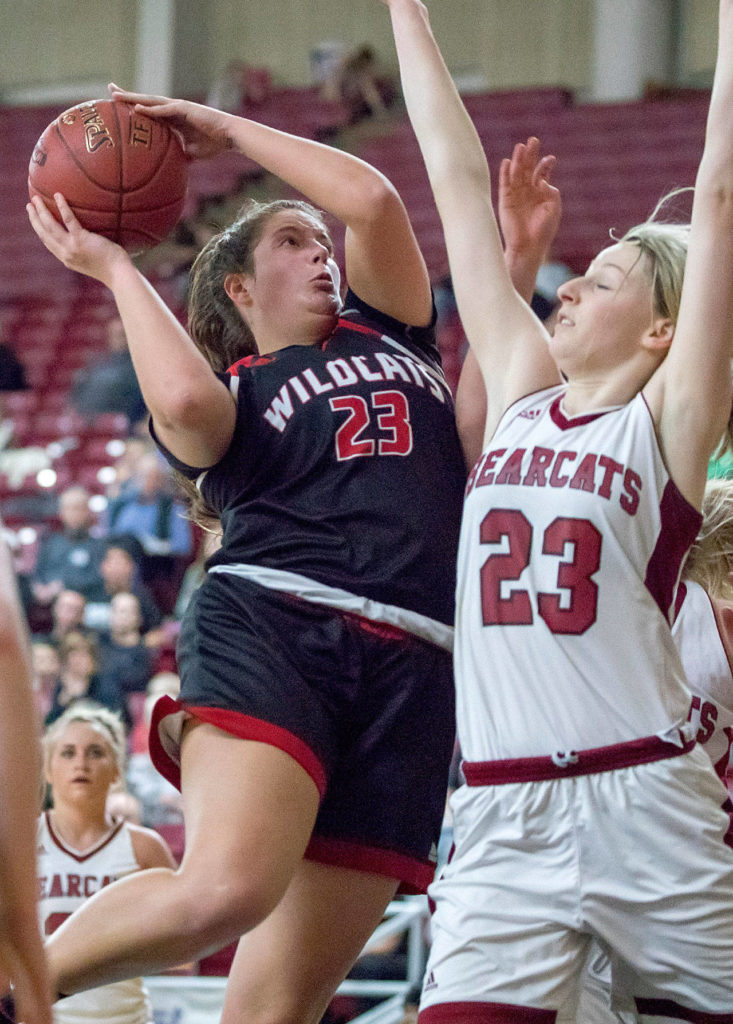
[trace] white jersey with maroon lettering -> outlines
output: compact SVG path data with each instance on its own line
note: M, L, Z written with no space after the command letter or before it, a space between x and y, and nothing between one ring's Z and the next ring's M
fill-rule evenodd
M37 845L39 888L39 915L42 934L50 935L83 903L101 889L117 879L140 869L134 853L129 826L125 821L118 821L104 838L89 850L82 852L72 849L55 833L48 812L38 820ZM141 980L137 978L92 989L61 1000L54 1007L55 1024L91 1024L101 1021L117 1024L147 1024L153 1020L151 1007Z
M711 601L704 588L692 581L681 584L684 596L672 629L673 637L680 653L692 695L689 719L695 728L697 741L709 756L719 777L724 780L729 770L733 740L733 675L719 631ZM577 1024L630 1024L640 1019L634 1014L617 1013L611 1009L611 960L595 941L591 947L582 981Z
M733 745L733 676L709 596L701 585L686 581L684 599L673 626L673 636L679 651L692 695L689 717L696 730L696 738L710 758L719 777L724 780L731 766L731 749Z
M654 734L676 743L689 709L689 693L669 626L682 559L698 531L700 515L682 496L666 471L647 404L641 394L626 405L570 418L562 411L563 386L522 398L505 413L490 444L469 476L460 543L457 594L456 663L459 739L467 763L531 757L573 758L573 751L611 745Z

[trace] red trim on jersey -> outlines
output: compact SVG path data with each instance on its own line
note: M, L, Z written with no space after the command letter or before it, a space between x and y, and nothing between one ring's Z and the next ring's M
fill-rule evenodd
M82 862L97 853L107 845L115 838L122 828L124 824L124 819L120 819L113 827L111 831L97 844L93 846L83 853L76 851L65 843L54 830L51 820L49 811L45 811L45 816L47 828L52 840L58 848L78 862Z
M557 1017L557 1010L535 1008L514 1004L479 1002L442 1002L419 1011L418 1024L555 1024Z
M675 622L678 617L687 594L687 587L685 583L681 581L678 587L675 599L673 622Z
M550 780L609 771L675 757L690 752L696 744L694 738L679 745L663 740L654 735L628 742L578 751L559 752L553 756L521 758L482 762L463 762L463 769L467 784L471 786L496 785Z
M380 339L382 338L382 332L362 324L340 317L338 320L336 329L342 328L352 330L358 333L373 335Z
M670 1017L695 1024L733 1024L733 1013L714 1013L685 1007L671 999L635 998L636 1007L638 1012L652 1016Z
M421 861L411 856L350 841L316 834L312 836L305 853L306 858L317 862L386 876L400 880L399 892L405 894L424 894L433 879L436 865Z
M282 727L233 710L189 705L164 695L154 705L149 741L151 760L158 771L180 791L180 759L174 759L165 748L161 740L159 730L165 717L182 713L214 726L229 734L240 738L269 744L289 754L311 777L322 799L326 788L326 774L324 766L316 755L301 739Z
M273 361L273 357L266 355L251 354L238 360L228 368L226 372L232 375L238 375L238 368L241 366L248 368L252 366L265 365Z
M611 408L585 414L580 414L576 416L569 416L564 413L561 408L561 403L564 393L555 398L550 406L549 413L553 422L559 429L564 430L586 425L607 414L608 412L617 411L618 407Z
M683 561L702 524L702 514L686 500L672 480L668 480L659 503L660 529L655 548L647 564L644 584L663 615L669 621L675 595L675 588Z
M723 838L724 843L733 849L733 802L729 797L722 806L722 810L728 815L729 821L729 826L727 831Z

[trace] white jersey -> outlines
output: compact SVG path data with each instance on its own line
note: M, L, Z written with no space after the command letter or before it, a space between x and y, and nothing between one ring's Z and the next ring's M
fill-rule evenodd
M465 761L476 762L566 754L654 735L678 744L691 698L670 629L674 595L683 559L699 528L701 516L681 495L665 468L649 410L641 393L626 405L569 418L562 410L562 385L522 398L506 411L491 442L469 477L460 544L457 589L456 668L459 737Z
M692 582L685 582L681 607L673 626L673 636L678 647L692 696L689 718L696 730L696 738L710 758L719 777L724 780L729 771L733 741L733 674L720 634L710 598L701 586Z
M37 834L39 889L39 915L42 934L50 935L78 908L90 897L116 879L141 869L134 854L129 826L125 821L118 821L107 835L92 848L82 853L70 848L54 831L47 812L39 818ZM147 1024L152 1021L152 1010L141 980L137 978L100 987L63 999L54 1006L54 1020L59 1024L94 1024L101 1021L117 1024Z

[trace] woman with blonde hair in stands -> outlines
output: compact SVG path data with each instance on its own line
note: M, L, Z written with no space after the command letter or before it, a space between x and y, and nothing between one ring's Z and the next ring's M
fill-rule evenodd
M45 779L51 790L52 807L39 817L38 828L39 913L43 935L50 936L85 902L115 880L148 868L175 868L175 862L164 840L155 831L109 816L107 802L110 790L124 778L125 734L121 719L109 710L79 700L48 728L43 738ZM119 1024L152 1024L152 1008L139 978L99 987L72 997L54 1006L55 1024L88 1024L91 1020Z
M687 721L690 694L671 632L676 586L687 550L698 532L708 461L730 418L733 322L733 0L721 0L719 47L704 150L696 180L690 227L642 224L597 255L584 275L559 288L560 306L551 338L515 291L505 267L485 155L432 34L426 8L419 0L384 0L390 8L407 109L421 148L444 229L458 309L488 396L481 454L468 481L459 551L455 656L459 737L467 783L452 797L456 852L433 887L433 939L421 1007L423 1022L575 1022L580 973L593 936L613 961L613 997L645 1018L733 1021L733 862L725 790ZM518 164L536 159L539 143L534 139L515 151Z

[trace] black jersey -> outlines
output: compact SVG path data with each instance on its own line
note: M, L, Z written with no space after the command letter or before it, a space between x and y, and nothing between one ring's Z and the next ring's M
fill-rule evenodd
M453 400L441 369L433 327L411 328L373 309L350 292L336 330L321 346L290 346L269 355L246 357L221 376L235 394L239 408L231 445L220 461L206 471L183 465L166 451L170 463L197 482L206 501L221 516L224 543L209 561L208 568L224 572L237 565L246 567L250 579L289 590L271 579L301 579L367 600L354 609L370 618L370 601L391 606L449 625L453 622L456 556L465 474L455 423Z

